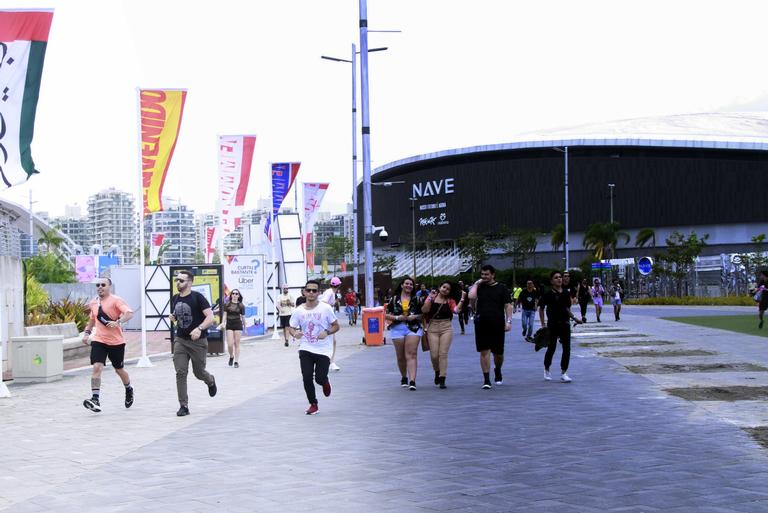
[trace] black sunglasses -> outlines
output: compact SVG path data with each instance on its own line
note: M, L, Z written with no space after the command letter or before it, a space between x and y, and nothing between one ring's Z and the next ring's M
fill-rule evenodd
M305 292L312 293L318 293L319 291L319 289L312 289L304 288Z
M95 286L98 287L106 287L109 285L106 283L96 283Z
M175 281L180 283L184 283L185 282L189 280L187 280L176 278Z
M240 296L240 293L238 292L232 292L231 295L235 295Z

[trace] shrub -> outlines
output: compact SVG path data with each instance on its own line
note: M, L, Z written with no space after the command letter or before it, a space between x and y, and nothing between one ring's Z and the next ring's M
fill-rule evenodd
M26 309L25 313L28 314L33 311L37 311L45 307L49 300L48 294L38 281L31 275L27 275L26 280L26 286L25 305Z
M683 297L654 297L627 299L624 303L630 305L679 305L720 306L754 306L755 303L751 296L735 296L713 297L681 296Z
M89 306L85 301L79 300L72 301L68 297L56 302L48 301L43 307L36 309L30 311L27 316L26 325L56 324L71 322L76 324L79 331L83 330L89 319Z

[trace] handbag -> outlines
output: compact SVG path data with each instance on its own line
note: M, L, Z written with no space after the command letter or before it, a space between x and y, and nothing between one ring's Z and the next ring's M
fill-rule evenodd
M430 350L430 346L428 338L428 330L432 320L430 317L430 320L424 328L424 331L421 339L422 351L426 352ZM446 303L441 303L435 315L437 315L445 304Z

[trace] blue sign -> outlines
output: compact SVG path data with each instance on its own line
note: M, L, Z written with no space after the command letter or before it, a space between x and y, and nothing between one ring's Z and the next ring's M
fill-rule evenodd
M379 333L380 332L380 328L379 319L374 317L370 317L372 318L368 318L368 330L367 330L369 334Z
M652 271L653 263L653 259L650 257L643 257L638 260L637 267L640 274L645 275L649 275Z

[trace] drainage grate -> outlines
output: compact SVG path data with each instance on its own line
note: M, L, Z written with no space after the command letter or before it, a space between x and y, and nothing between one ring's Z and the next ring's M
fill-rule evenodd
M664 389L668 394L692 401L724 401L731 402L745 400L763 400L768 398L768 386L759 386L755 387L743 386L723 386L721 387L702 387L678 388ZM760 429L768 430L768 426Z
M753 439L765 448L768 449L768 426L760 426L752 428L743 428Z
M676 344L676 342L661 340L650 340L646 341L611 341L589 342L583 342L579 343L579 346L593 348L616 347L628 347L639 346L643 347L648 346L664 346Z
M665 351L649 350L615 351L599 352L599 356L614 358L649 357L672 357L695 356L709 356L719 354L715 352L703 350L669 350Z
M626 368L632 372L640 374L660 374L683 373L708 372L763 372L768 371L768 368L748 363L727 363L697 364L667 364L662 363L658 364L635 366L626 366Z

